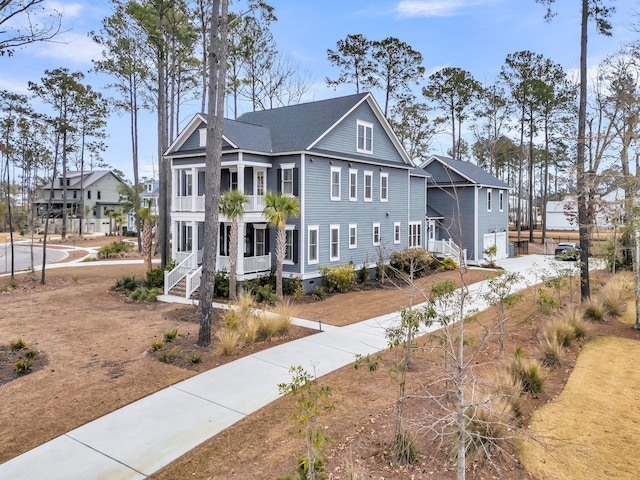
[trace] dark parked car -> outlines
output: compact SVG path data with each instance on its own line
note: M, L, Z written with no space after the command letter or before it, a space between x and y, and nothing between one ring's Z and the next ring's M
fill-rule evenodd
M558 244L555 250L555 258L561 260L577 260L579 248L576 243L564 242Z

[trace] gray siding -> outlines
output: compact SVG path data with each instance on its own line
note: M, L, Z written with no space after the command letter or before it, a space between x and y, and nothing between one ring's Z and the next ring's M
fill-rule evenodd
M432 181L439 185L448 185L452 183L467 182L469 181L462 177L453 171L449 169L445 169L442 163L436 161L432 161L425 169L432 177Z
M375 115L367 103L363 103L353 112L349 115L313 148L326 150L347 155L354 155L369 156L368 154L358 153L356 149L357 135L357 120L368 122L373 124L373 153L371 157L372 160L379 159L405 165L403 160Z
M414 221L425 220L425 216L427 201L426 179L421 177L410 177L410 182L411 188L410 193L409 220Z
M479 259L483 259L484 241L484 234L496 232L508 231L508 191L504 189L504 203L502 212L499 211L499 193L500 189L496 188L492 188L492 205L491 212L487 212L487 189L483 188L479 191L478 219L478 235L477 239L478 245L478 255Z
M200 136L199 132L200 128L206 128L206 124L201 121L198 127L185 141L178 151L186 151L202 149L203 147L200 146Z
M442 239L446 240L450 238L457 244L467 249L467 258L473 261L474 247L474 227L475 223L474 208L475 201L474 196L475 187L458 188L455 192L450 188L429 188L428 193L428 201L430 206L442 214L445 218L439 223L436 239Z

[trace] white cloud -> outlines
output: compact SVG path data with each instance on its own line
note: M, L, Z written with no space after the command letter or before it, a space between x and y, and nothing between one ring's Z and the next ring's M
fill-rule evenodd
M402 17L439 17L452 16L459 12L461 9L495 3L495 0L401 0L396 7L396 13Z
M36 57L59 60L63 65L67 62L79 65L91 65L91 60L101 58L102 54L102 47L97 44L85 35L81 35L72 32L68 32L56 37L56 41L41 43L33 53Z
M62 14L63 18L75 18L79 17L84 5L80 3L69 3L58 1L51 1L46 4L50 12L57 12Z

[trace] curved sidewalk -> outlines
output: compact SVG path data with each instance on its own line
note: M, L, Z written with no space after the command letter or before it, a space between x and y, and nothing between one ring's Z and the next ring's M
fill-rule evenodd
M371 354L387 348L384 329L399 319L399 311L343 327L324 325L322 332L259 352L200 374L162 390L86 424L0 465L0 479L31 480L143 479L246 416L258 410L279 397L277 384L290 381L289 368L298 365L321 376L354 362L354 356ZM516 271L523 276L519 289L540 281L540 273L547 268L552 260L539 254L497 262L508 271ZM487 307L482 295L486 292L486 281L469 286L468 308L481 310ZM318 323L297 319L295 323L316 329Z

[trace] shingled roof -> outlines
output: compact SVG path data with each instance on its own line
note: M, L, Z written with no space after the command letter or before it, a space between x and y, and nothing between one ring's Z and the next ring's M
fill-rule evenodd
M435 160L441 163L466 178L472 183L484 186L509 189L509 185L490 174L480 167L472 163L453 159L452 158L436 155L432 155L423 163L422 168L426 170L427 166ZM443 179L433 177L430 181L432 183L443 183Z

